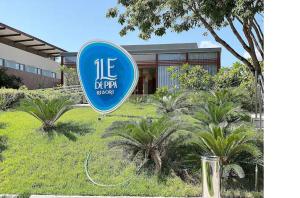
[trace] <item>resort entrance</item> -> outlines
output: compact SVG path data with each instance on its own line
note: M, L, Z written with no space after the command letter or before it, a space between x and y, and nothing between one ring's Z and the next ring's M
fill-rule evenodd
M136 94L154 94L156 90L156 80L157 82L156 68L152 67L149 67L145 68L139 68L139 77L138 84L135 91Z

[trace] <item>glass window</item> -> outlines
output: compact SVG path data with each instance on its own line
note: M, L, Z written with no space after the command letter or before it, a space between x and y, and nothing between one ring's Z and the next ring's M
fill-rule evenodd
M0 58L0 66L4 66L4 59Z
M186 54L181 54L172 53L168 54L159 54L158 57L159 60L185 60L186 58Z
M20 68L20 64L18 63L16 63L16 66L19 71Z
M55 78L56 78L56 73L54 72L52 72L52 77Z
M72 63L76 63L77 57L78 56L66 56L68 57L64 57L63 60L64 63L70 63L68 64Z
M19 70L24 71L25 67L24 64L19 64Z
M36 75L37 72L37 68L30 66L26 66L25 69L26 72L35 73Z
M37 68L37 74L41 75L42 72L40 68Z
M42 74L43 76L52 77L52 72L47 70L42 70Z
M216 59L217 57L217 53L213 52L209 53L189 53L189 57L187 57L191 60L195 60L208 59Z
M5 60L5 66L11 68L15 69L19 69L19 64L13 61Z

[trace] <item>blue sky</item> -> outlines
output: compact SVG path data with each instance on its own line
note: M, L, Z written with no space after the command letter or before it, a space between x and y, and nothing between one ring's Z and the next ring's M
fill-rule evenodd
M0 22L4 23L15 28L30 34L64 49L68 51L78 51L82 44L89 40L98 38L111 41L121 45L126 44L148 44L192 42L197 42L199 46L207 47L208 46L220 46L210 35L203 36L204 29L199 28L178 34L173 32L169 32L162 37L153 36L152 38L146 41L138 38L138 32L132 32L121 38L119 34L121 27L115 19L109 19L105 17L107 9L116 6L116 0L0 0ZM222 37L232 45L240 54L244 55L246 53L227 27L218 32ZM224 48L222 49L221 66L228 66L238 60Z

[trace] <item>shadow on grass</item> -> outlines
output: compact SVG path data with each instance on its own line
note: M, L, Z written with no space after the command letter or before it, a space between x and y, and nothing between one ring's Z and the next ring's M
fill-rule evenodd
M2 122L0 122L0 129L2 129L6 128L7 124Z
M50 139L53 139L56 133L58 135L63 135L72 141L76 141L78 135L84 135L93 131L93 128L90 123L71 122L63 122L65 123L60 122L56 124L55 128L51 129L52 130L45 131Z
M6 136L2 136L1 134L0 139L0 163L3 159L3 158L1 154L6 148L7 150L7 137Z

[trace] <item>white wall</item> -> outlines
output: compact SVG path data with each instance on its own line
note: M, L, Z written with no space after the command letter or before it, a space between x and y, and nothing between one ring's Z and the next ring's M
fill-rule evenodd
M15 61L15 62L39 68L51 71L56 73L56 77L60 80L60 75L59 68L60 64L52 60L24 51L20 49L9 46L2 43L0 43L0 58L2 58L8 60Z

